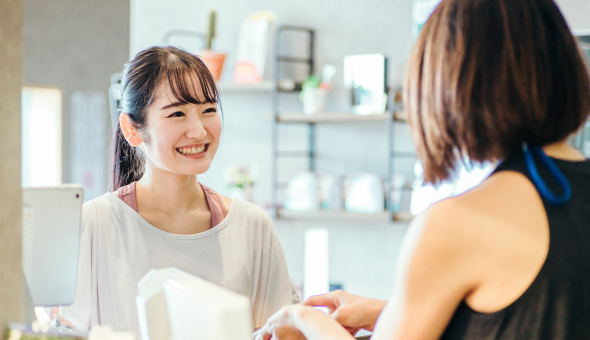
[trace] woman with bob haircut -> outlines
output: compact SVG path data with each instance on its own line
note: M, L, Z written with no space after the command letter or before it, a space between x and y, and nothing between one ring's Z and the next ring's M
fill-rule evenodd
M285 305L300 302L290 280L285 258L270 218L263 210L247 202L222 196L197 181L197 176L208 170L219 146L223 123L218 110L219 96L215 81L206 66L197 56L174 47L151 47L140 52L126 65L123 76L119 120L113 143L112 192L83 204L82 230L75 301L73 305L60 308L60 316L80 330L86 330L97 324L110 325L114 330L140 333L136 302L138 281L152 268L175 267L248 297L251 303L253 324L260 328L268 317Z
M556 4L551 0L443 0L425 25L411 55L405 85L405 105L417 153L424 166L425 182L438 183L450 177L458 163L467 158L473 161L499 163L497 170L478 187L462 195L436 203L414 219L402 247L393 294L388 302L358 297L339 291L311 298L302 305L286 307L272 316L258 334L256 339L349 339L361 328L373 331L372 340L397 339L590 339L590 161L566 143L567 139L584 125L590 110L590 82L588 69L577 44ZM330 316L311 308L324 305L330 309Z

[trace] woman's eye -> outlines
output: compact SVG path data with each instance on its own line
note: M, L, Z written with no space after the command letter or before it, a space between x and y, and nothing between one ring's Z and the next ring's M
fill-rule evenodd
M204 111L202 112L205 113L213 113L217 112L217 109L215 108L209 108Z
M184 116L184 113L179 111L177 112L176 112L168 116L168 118L173 117L179 117Z

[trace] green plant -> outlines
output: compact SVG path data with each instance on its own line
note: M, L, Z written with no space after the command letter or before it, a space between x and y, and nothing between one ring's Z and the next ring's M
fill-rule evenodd
M303 82L302 86L302 90L305 91L309 89L314 89L320 87L322 80L319 76L311 75Z
M209 21L207 39L207 48L208 50L212 50L212 43L213 39L215 36L216 18L216 14L215 10L212 10L209 15Z

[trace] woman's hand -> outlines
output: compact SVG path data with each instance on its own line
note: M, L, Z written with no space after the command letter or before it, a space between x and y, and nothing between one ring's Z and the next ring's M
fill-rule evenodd
M303 305L312 306L324 306L330 309L330 315L347 330L350 334L355 335L361 328L369 331L373 331L376 321L385 305L387 301L365 298L353 295L340 290L338 290L327 294L311 297L303 303Z
M300 305L292 305L283 308L269 318L264 326L255 333L255 340L299 340L306 339L310 340L321 339L341 339L345 340L352 339L348 333L337 323L331 317L320 311L313 309L312 307Z
M294 325L293 315L299 312L296 309L301 305L291 305L283 308L269 318L264 326L254 333L255 340L267 340L272 338L274 340L297 340L306 339L303 335Z

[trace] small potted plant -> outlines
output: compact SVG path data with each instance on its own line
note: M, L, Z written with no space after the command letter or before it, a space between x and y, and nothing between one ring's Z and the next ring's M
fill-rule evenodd
M213 9L209 14L209 18L208 33L206 39L206 50L202 51L200 55L201 58L211 73L213 77L216 81L219 81L222 73L224 62L227 54L213 52L212 48L213 40L216 34L216 13Z
M300 94L300 99L303 105L303 110L305 114L310 115L325 112L327 92L332 89L331 81L336 71L334 66L330 65L325 65L323 71L323 78L311 74L302 85L302 90Z

